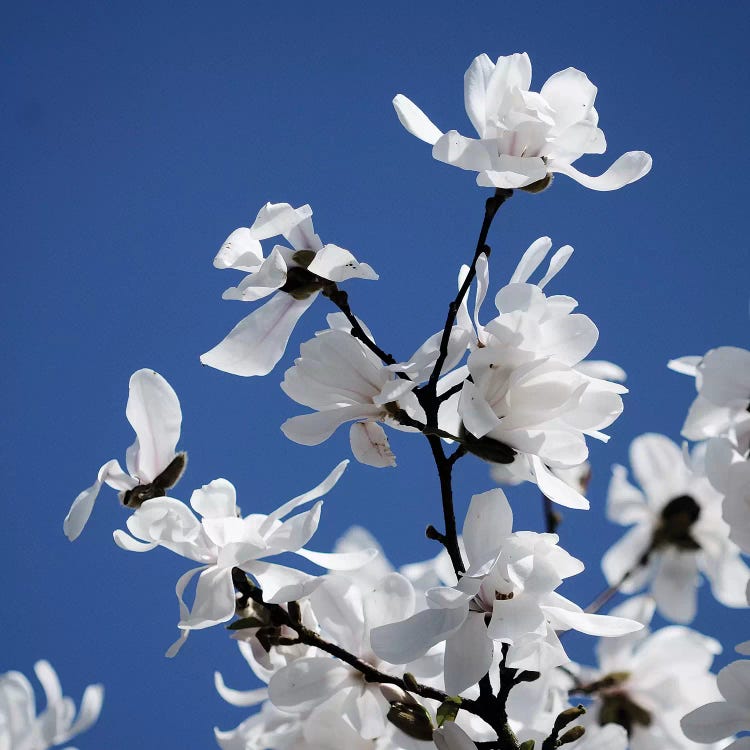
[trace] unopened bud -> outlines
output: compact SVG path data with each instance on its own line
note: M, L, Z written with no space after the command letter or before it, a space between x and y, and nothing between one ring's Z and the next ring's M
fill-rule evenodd
M525 741L519 746L519 750L534 750L535 743L535 739L530 739Z
M580 725L576 725L563 734L558 741L558 745L561 745L571 743L581 738L585 732L585 728Z
M586 709L581 705L569 708L561 712L556 719L555 724L558 728L563 728L574 721L586 712Z
M387 719L399 729L412 738L424 741L431 741L434 729L429 713L421 704L408 704L400 702L392 703L387 715Z

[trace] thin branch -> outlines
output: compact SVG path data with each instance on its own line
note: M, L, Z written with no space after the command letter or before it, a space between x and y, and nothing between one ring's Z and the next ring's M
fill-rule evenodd
M474 256L465 279L456 297L450 305L440 344L438 357L436 363L426 387L426 392L433 398L435 397L437 384L443 366L447 357L449 337L462 302L467 293L476 274L476 265L480 255L489 255L489 249L486 245L487 236L493 220L501 205L512 196L513 190L497 188L493 196L487 199L485 206L485 214L478 238Z
M359 321L353 313L348 302L348 296L347 292L340 290L334 282L330 282L322 288L322 294L328 298L345 316L351 325L351 335L359 340L381 359L386 365L392 365L397 364L397 360L390 354L381 349L367 334ZM405 373L400 372L396 375L404 379L409 379Z
M613 597L617 594L619 590L626 581L648 563L651 554L654 548L653 542L633 566L622 575L619 580L600 593L583 611L589 614L596 614Z
M542 492L543 504L543 509L545 522L545 526L547 533L556 533L558 527L562 520L561 514L553 509L552 500Z

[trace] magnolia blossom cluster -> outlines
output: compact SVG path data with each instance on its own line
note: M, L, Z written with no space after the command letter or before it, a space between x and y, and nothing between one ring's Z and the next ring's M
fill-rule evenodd
M350 530L329 554L307 548L320 523L322 504L350 463L341 460L319 484L268 512L239 510L235 488L228 479L205 477L185 502L172 494L188 463L180 443L182 411L177 395L161 374L145 369L132 374L125 413L137 436L126 452L126 472L114 458L101 466L95 482L76 497L63 526L72 541L82 532L104 483L116 490L130 515L113 539L122 550L145 553L161 547L191 561L176 583L180 636L166 653L175 656L191 631L226 623L261 687L244 691L229 687L217 671L218 694L235 706L260 708L233 730L215 730L223 750L474 750L479 746L505 750L570 746L578 750L691 750L697 741L712 743L750 726L746 662L735 662L716 677L709 671L719 643L685 626L695 617L698 576L708 577L715 597L727 607L746 606L750 572L740 554L750 552L750 352L726 347L672 363L673 368L695 376L699 393L682 432L698 443L690 452L661 435L644 434L631 445L631 467L640 488L629 483L625 467L615 467L607 503L609 519L634 528L603 557L610 589L630 594L649 586L650 595L628 599L607 615L578 605L562 592L565 581L585 571L583 563L560 546L550 510L545 531L514 530L512 507L500 485L534 482L547 502L586 511L587 439L609 440L605 432L622 412L625 374L616 364L590 359L599 331L572 297L547 291L574 251L543 236L526 249L507 283L495 289L490 317L481 310L490 290L488 234L495 213L517 187L537 194L560 172L595 190L614 190L647 174L652 160L643 152L626 152L600 177L586 176L571 165L581 156L606 150L594 103L597 87L572 67L551 76L538 93L531 90L531 64L525 53L492 60L478 56L465 75L465 105L479 139L441 131L403 94L393 101L405 129L432 145L435 159L478 173L478 185L492 187L475 255L458 273L458 291L444 325L401 361L386 353L339 285L354 279L377 280L375 271L339 245L324 244L313 229L311 207L267 202L250 226L234 230L215 256L214 266L247 274L223 298L260 304L200 361L241 377L267 375L284 356L291 332L319 295L337 307L285 372L280 388L308 411L288 417L280 429L294 443L317 447L348 423L352 456L377 469L397 466L386 428L429 441L439 478L443 531L430 524L427 535L444 546L436 558L393 568L377 541L361 528ZM463 519L456 511L451 476L454 463L465 456L488 463L491 488L471 496ZM567 630L600 637L596 669L571 662L564 644ZM677 624L649 631L654 609ZM95 714L85 699L79 726ZM261 243L279 236L287 243L264 249ZM10 688L0 695L8 707L16 700ZM71 735L67 723L49 741Z

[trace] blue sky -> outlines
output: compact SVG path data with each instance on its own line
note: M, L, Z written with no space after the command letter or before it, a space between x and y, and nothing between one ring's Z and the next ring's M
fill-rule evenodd
M431 160L429 148L402 130L389 102L400 91L419 103L440 127L472 134L463 109L462 75L475 54L530 53L536 88L562 67L579 67L600 87L596 103L609 152L577 163L585 172L600 172L624 151L643 148L654 156L654 171L641 182L612 193L593 193L562 177L542 196L518 194L503 208L491 232L493 287L504 284L527 244L543 234L577 249L552 291L572 295L601 329L596 355L624 366L631 391L608 446L593 445L592 511L565 514L561 543L588 566L566 593L584 605L604 585L597 560L622 531L602 521L610 464L626 461L630 439L648 430L676 438L694 392L691 381L665 369L667 359L727 344L748 347L748 253L743 229L748 205L748 39L750 12L741 2L710 7L698 2L563 3L341 3L152 3L25 3L5 6L0 70L4 91L2 169L6 190L0 209L6 249L2 296L6 439L0 443L6 507L0 542L8 552L1 622L5 648L0 668L30 672L34 660L47 657L59 671L66 691L78 699L87 682L104 681L108 694L99 724L78 747L212 747L211 726L234 727L246 713L225 705L213 691L212 672L219 668L233 687L251 687L251 675L221 628L195 634L175 661L162 658L179 618L173 585L188 565L164 551L132 556L115 547L110 535L127 517L106 489L83 536L73 545L61 533L69 504L107 458L122 458L133 436L124 416L128 377L141 366L155 368L171 382L183 403L183 439L191 459L177 498L220 475L236 484L242 509L266 511L316 483L349 451L346 429L318 449L289 444L277 425L301 410L277 386L303 341L321 328L330 309L322 299L306 314L277 370L264 379L242 379L202 367L197 359L251 309L220 296L238 277L212 268L212 258L229 231L250 223L264 202L311 203L322 240L345 246L381 273L379 283L354 281L348 286L354 311L365 319L384 348L403 358L441 326L459 265L470 258L487 192L475 186L473 175ZM391 472L353 465L326 502L315 548L326 549L353 522L372 529L396 564L428 557L438 550L422 536L425 524L440 521L436 479L424 441L397 433L391 438L400 466ZM731 645L747 638L747 612L722 609L705 592L696 628L729 644L719 664L732 658ZM460 514L470 495L491 487L485 465L465 458L456 474ZM510 490L518 528L539 529L542 511L534 492Z

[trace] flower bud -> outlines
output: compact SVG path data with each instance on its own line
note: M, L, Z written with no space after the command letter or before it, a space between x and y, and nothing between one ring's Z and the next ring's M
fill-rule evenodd
M561 745L571 743L581 738L585 732L585 728L580 725L576 725L563 734L558 740L558 745Z
M388 712L387 719L399 729L412 738L424 741L432 741L433 727L429 712L419 704L408 704L400 702L393 702Z

